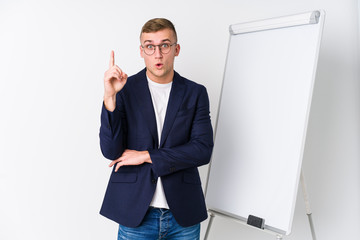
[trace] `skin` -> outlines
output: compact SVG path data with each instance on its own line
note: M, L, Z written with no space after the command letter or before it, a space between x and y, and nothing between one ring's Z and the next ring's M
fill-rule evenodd
M174 72L174 61L175 57L179 55L181 45L177 44L172 46L169 53L163 54L160 52L159 47L156 47L155 53L149 56L143 50L140 45L140 54L144 61L147 68L147 76L153 81L163 84L169 83L173 80ZM142 33L141 38L141 43L143 47L147 44L160 45L158 44L165 43L172 44L176 42L174 34L170 29L166 29L153 33ZM158 63L161 66L157 66Z
M170 83L173 79L174 73L174 63L175 57L179 55L181 45L177 44L172 46L169 53L163 54L160 52L159 47L156 47L155 53L149 56L145 54L142 47L140 46L140 54L144 61L147 69L146 74L153 81L162 84ZM109 69L104 73L104 104L107 110L114 111L116 106L116 94L125 86L128 76L115 64L114 57L114 51L112 51L110 57ZM150 156L148 151L139 151L126 149L121 157L111 162L109 166L110 168L116 164L115 171L116 173L120 167L126 165L139 165L145 163L152 163ZM164 43L172 44L176 42L175 33L169 29L164 29L159 31L150 33L142 33L140 39L142 46L149 44L158 45Z

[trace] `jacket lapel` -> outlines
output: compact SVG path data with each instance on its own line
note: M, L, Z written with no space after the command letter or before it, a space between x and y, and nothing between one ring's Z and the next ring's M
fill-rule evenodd
M151 96L146 76L146 69L145 69L139 73L135 83L135 88L133 92L134 92L138 101L139 107L140 112L142 113L143 117L147 123L148 127L150 131L156 146L158 146L159 141L158 140L157 128L155 114Z
M175 71L174 73L174 77L172 87L170 94L168 103L167 110L163 127L162 132L161 138L160 147L162 147L170 131L175 119L183 98L185 91L185 85L179 74L178 75Z

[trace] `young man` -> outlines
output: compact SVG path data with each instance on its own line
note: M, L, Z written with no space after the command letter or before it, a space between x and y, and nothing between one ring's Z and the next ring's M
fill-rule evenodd
M175 29L172 23L165 19L152 19L143 26L140 38L141 43L140 54L144 59L146 68L130 78L114 63L114 52L111 53L109 69L105 72L104 81L104 102L101 115L100 144L103 155L108 159L113 160L109 166L113 168L100 213L106 217L119 223L119 230L118 239L143 240L168 239L199 239L200 223L208 217L199 175L197 167L209 163L213 145L213 135L209 112L209 101L205 87L186 79L174 71L174 58L179 55L180 50Z

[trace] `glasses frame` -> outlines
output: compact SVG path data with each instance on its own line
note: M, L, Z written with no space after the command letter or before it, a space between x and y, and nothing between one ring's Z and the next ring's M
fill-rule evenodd
M164 53L163 51L162 53L162 48L160 46L164 44L168 44L167 43L164 43L156 45L152 44L147 44L150 45L154 46L154 48L153 53L149 54L145 51L145 48L146 46L141 45L142 48L144 53L149 56L153 55L156 51L156 47L158 47L162 55L163 54L167 54L171 51ZM172 44L169 44L170 47L169 48L170 50L172 46L177 45L177 42L176 42Z

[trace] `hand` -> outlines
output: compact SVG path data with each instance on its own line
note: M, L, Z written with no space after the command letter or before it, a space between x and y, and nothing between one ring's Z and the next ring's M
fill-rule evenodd
M148 152L149 151L139 151L126 149L123 153L121 157L111 162L112 163L108 166L110 167L114 166L116 163L115 173L121 166L128 165L140 165L146 162L148 163L152 163L150 156Z
M116 94L123 88L126 83L127 79L128 76L114 63L114 51L111 51L110 61L109 65L109 69L105 72L104 77L104 102L105 106L109 111L113 111L115 109L116 103Z

